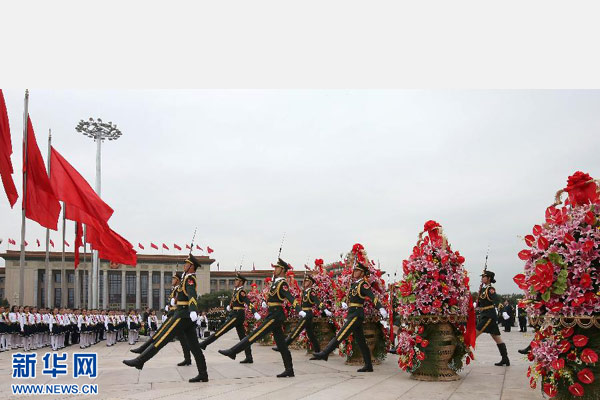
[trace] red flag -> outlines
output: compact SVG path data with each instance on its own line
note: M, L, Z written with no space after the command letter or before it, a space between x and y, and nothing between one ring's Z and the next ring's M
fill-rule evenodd
M186 245L188 244L185 245L186 249L190 249L191 251L191 249L190 245Z
M475 349L477 335L476 332L476 317L472 298L469 294L469 305L468 310L467 325L466 330L464 336L464 342L467 347L469 346Z
M54 247L54 242L50 239L49 241L51 245L51 247L55 248Z
M8 241L9 244L16 245L16 243L13 239L9 238Z
M30 118L28 116L27 127L27 153L25 157L24 167L24 171L27 175L26 184L26 190L24 202L25 213L26 217L35 221L47 229L57 230L57 223L61 207L52 187L39 149L37 143Z
M207 247L207 252L210 254L215 251L212 249L208 246Z
M143 245L140 243L138 243L138 247L143 250L145 249Z
M65 213L66 218L90 225L94 225L99 229L104 229L103 227L114 212L112 208L105 203L96 193L78 171L52 147L51 150L51 183L58 199L65 202L67 205Z
M2 91L0 88L0 169L0 175L7 197L12 209L18 198L18 194L13 179L12 175L14 172L11 160L12 151L12 147L9 123L6 105Z
M75 241L75 252L74 267L76 270L80 262L79 257L79 249L83 244L82 240L83 232L83 227L81 222L77 222L76 224Z
M26 240L24 243L25 247L28 246L28 242Z
M201 251L203 251L203 250L199 245L194 246L197 247L195 248Z
M106 259L116 263L134 266L137 264L137 257L132 245L125 239L106 225L104 230L99 230L91 225L87 227L87 241L91 244L93 249L98 250L100 258Z
M182 250L182 248L176 244L173 245L175 249L180 250Z
M169 250L169 248L170 247L166 246L167 245L163 243L162 246L163 249L165 249Z
M39 248L41 245L39 239L36 239L37 245Z
M158 250L158 246L153 243L151 243L151 247Z
M69 243L65 240L64 243L67 247L70 247Z

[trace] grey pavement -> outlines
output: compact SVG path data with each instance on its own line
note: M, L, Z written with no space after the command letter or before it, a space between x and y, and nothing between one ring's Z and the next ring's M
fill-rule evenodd
M180 345L176 342L169 343L160 353L147 363L142 371L124 366L121 361L135 356L126 342L108 348L102 342L83 351L97 352L99 360L98 377L94 379L61 377L55 379L41 374L42 366L41 358L46 350L38 350L38 370L36 379L21 379L18 383L98 383L99 392L98 396L12 396L10 384L17 383L16 379L12 379L11 352L0 353L0 399L32 398L39 399L75 398L150 400L156 399L175 400L200 399L363 399L371 395L380 400L394 399L459 400L519 400L542 399L540 391L530 389L526 375L528 363L516 350L525 347L532 337L532 333L502 332L502 336L507 345L511 362L511 367L497 367L493 365L500 357L495 344L489 335L480 336L475 353L476 359L460 373L461 380L453 382L423 382L412 380L409 375L397 366L397 356L391 355L380 365L375 365L374 373L357 373L357 366L346 365L343 358L333 354L328 361L310 361L304 350L292 350L296 376L292 378L278 378L274 376L284 370L279 353L273 352L269 346L253 345L254 364L239 365L243 352L235 362L217 353L218 349L226 348L234 344L237 339L233 331L210 346L205 352L210 382L190 384L186 381L197 374L195 366L177 367L177 363L183 359ZM78 345L60 351L71 353L79 351Z

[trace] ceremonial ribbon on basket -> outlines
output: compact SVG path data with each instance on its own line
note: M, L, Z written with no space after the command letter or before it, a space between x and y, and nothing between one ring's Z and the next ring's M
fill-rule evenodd
M469 304L466 330L464 335L464 339L465 345L474 348L476 343L476 321L475 310L473 304L472 296L469 294Z

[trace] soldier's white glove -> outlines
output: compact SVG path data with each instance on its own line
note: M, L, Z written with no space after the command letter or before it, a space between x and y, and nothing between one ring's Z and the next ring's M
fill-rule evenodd
M381 323L385 329L389 329L389 325L387 321L386 320L382 320Z
M348 305L344 302L342 302L341 305L344 310L348 308Z
M504 320L508 320L510 317L508 313L504 312L503 313L502 315Z
M306 312L303 310L301 310L298 315L302 318L304 318L306 316Z
M267 303L264 301L262 303L262 307L263 309L267 309L268 307Z
M333 314L332 312L327 309L325 309L324 312L325 313L327 317L331 317Z
M169 311L169 307L167 304L164 309L165 309L166 313L167 312Z
M195 311L191 311L190 314L190 318L192 322L195 322L198 318L197 312Z
M171 306L175 306L176 303L175 298L172 298L170 302Z
M383 307L379 309L380 314L384 319L388 317L388 314L386 310Z
M226 308L226 309L228 312L231 311L231 307L228 305Z
M259 313L257 312L255 312L254 315L255 320L257 320L257 321L261 319L261 317Z

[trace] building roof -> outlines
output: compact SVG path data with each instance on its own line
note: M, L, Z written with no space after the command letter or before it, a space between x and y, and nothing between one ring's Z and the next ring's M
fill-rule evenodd
M137 264L150 263L172 264L183 263L187 257L187 254L176 255L152 254L141 254L137 253ZM25 251L25 259L34 260L45 260L46 252L44 251ZM20 251L14 250L8 250L4 253L0 253L0 256L6 260L20 260ZM50 261L58 261L62 260L62 252L49 252L49 257ZM202 264L212 264L215 260L207 256L195 256ZM74 252L65 252L65 261L74 261ZM84 255L81 251L80 256L80 261L83 262ZM88 260L91 260L90 253L87 253ZM109 260L101 260L106 262Z

